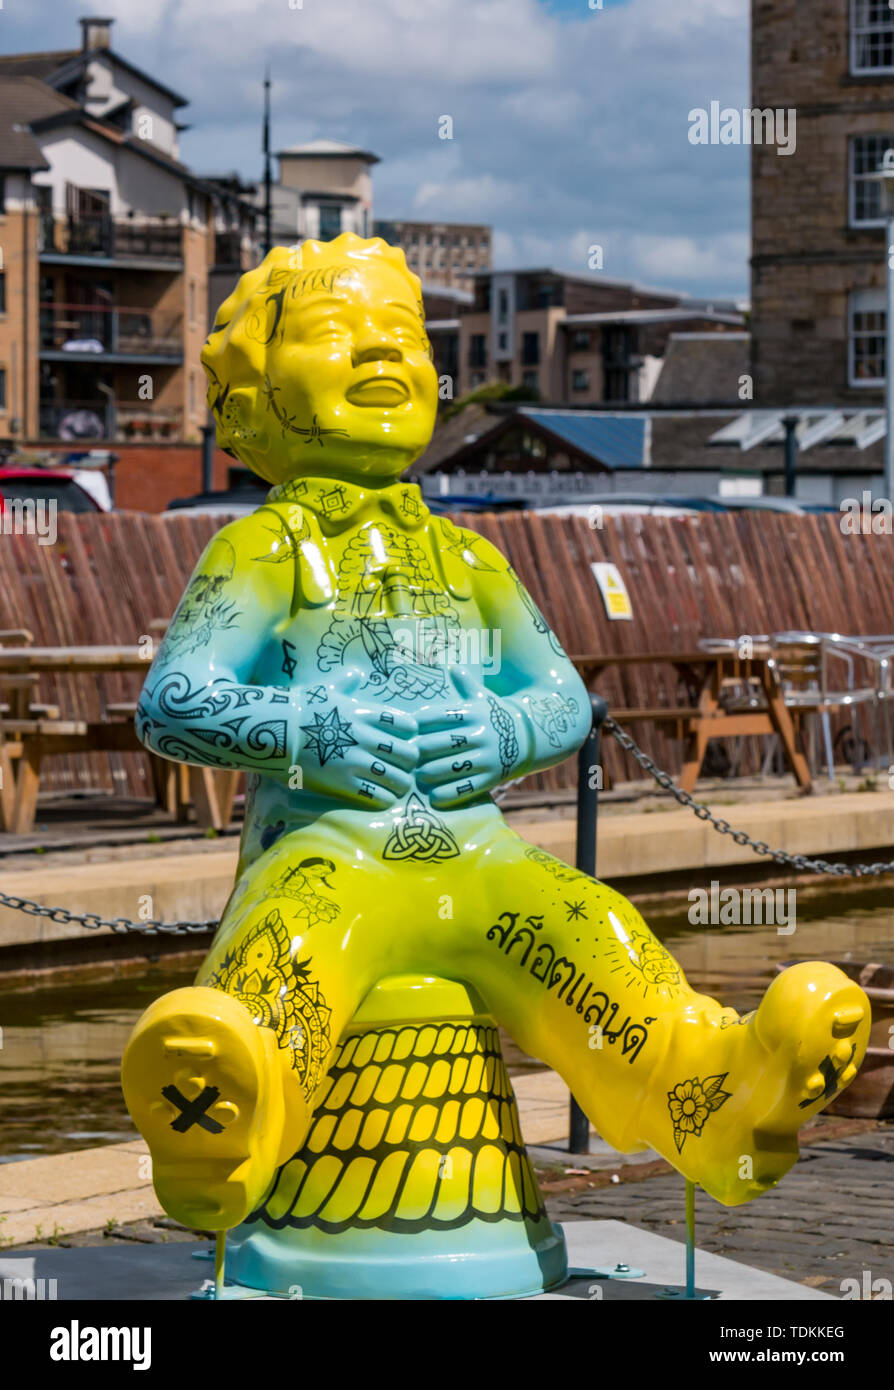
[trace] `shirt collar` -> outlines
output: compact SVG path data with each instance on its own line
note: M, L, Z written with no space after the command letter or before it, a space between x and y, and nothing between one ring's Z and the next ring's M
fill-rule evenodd
M419 485L402 482L379 488L367 487L332 478L310 476L291 480L273 487L266 500L271 503L296 503L313 511L324 528L337 533L366 513L372 519L386 513L404 530L413 531L424 525L430 514L422 498Z

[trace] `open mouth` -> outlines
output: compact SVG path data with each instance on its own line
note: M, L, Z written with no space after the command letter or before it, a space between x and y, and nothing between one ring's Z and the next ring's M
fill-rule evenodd
M409 399L410 392L406 384L400 378L376 376L355 384L346 391L346 398L351 404L367 407L394 407L402 404Z

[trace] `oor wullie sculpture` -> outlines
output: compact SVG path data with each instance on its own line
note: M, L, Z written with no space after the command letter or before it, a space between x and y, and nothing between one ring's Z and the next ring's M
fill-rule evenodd
M743 1203L776 1183L797 1158L797 1130L855 1077L867 1043L870 1007L864 993L831 964L797 964L775 980L757 1011L743 1018L689 987L678 965L623 896L526 843L506 825L490 794L499 784L566 759L587 735L591 704L579 677L508 562L487 540L428 512L417 487L398 480L430 441L438 395L417 280L396 248L346 235L330 243L274 249L223 305L202 356L220 443L273 485L265 506L223 528L204 552L147 678L137 717L142 741L170 759L248 772L246 816L235 887L196 985L158 999L137 1023L122 1064L126 1104L152 1151L156 1191L167 1212L189 1225L222 1231L260 1209L278 1171L308 1136L314 1098L357 1007L382 978L411 973L467 982L521 1047L561 1074L602 1135L622 1152L651 1146L723 1204Z

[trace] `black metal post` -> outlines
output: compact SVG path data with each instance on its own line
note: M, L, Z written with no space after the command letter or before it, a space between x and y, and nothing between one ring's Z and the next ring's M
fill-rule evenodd
M114 453L109 453L108 458L108 483L110 499L113 508L115 507L116 497L116 481L115 466L119 460L120 456Z
M270 151L270 92L271 86L269 66L265 73L264 94L263 152L264 156L264 238L263 249L265 257L271 251L273 242L272 229L272 181Z
M607 702L600 696L591 692L592 723L587 737L578 754L577 832L576 837L576 868L592 877L595 876L596 866L598 804L599 788L602 780L600 758L601 727L608 713ZM589 1120L572 1095L570 1106L569 1151L573 1153L589 1153Z
M798 443L796 432L799 421L798 416L786 416L783 420L785 431L784 451L785 455L785 496L794 498L796 494L796 482Z
M213 458L216 433L216 427L212 424L206 424L201 427L202 431L202 492L206 494L214 492L213 469Z

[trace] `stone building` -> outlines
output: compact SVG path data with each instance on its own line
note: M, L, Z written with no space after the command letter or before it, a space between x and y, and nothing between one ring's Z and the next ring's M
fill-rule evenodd
M458 303L454 324L429 325L433 343L450 332L455 336L457 372L453 395L461 395L495 381L523 389L534 399L583 405L608 401L626 403L649 399L671 331L725 332L743 327L743 317L736 304L697 300L596 275L579 277L546 268L477 273L470 302Z
M475 272L490 270L492 262L492 227L481 224L438 223L400 220L383 221L375 222L375 234L404 250L408 265L426 286L442 286L469 292L473 291Z
M814 0L809 6L792 0L752 0L752 108L763 120L769 112L796 112L795 152L785 156L773 142L754 143L752 151L752 367L755 407L794 405L878 406L883 399L886 265L878 187L869 178L894 140L894 10L886 0Z

